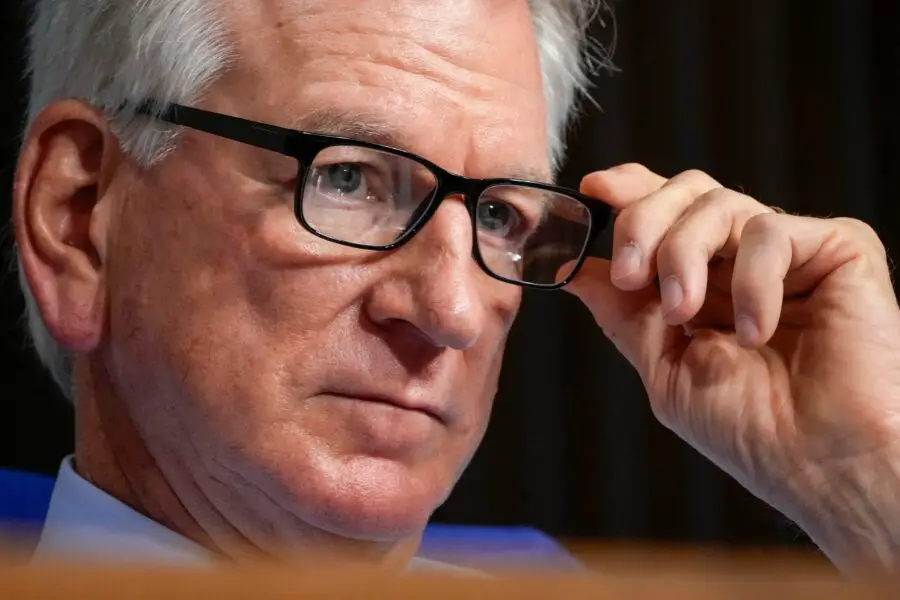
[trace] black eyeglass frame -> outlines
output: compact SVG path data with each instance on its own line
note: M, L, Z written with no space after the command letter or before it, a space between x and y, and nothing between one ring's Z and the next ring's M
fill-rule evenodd
M150 99L135 107L135 114L160 120L291 157L298 161L298 181L295 191L294 208L295 216L303 227L315 236L340 245L360 249L382 251L399 249L422 229L436 212L443 200L452 195L461 195L471 219L473 239L473 258L482 270L494 279L526 288L548 290L560 289L572 281L581 268L588 254L588 249L610 222L611 208L597 200L570 189L545 183L513 178L476 179L454 174L424 158L404 150L362 140L295 130L173 103L162 104ZM312 162L319 153L333 146L354 146L393 154L420 164L429 170L435 178L435 187L416 219L397 239L386 245L365 245L338 239L318 231L306 221L302 211L303 193ZM512 185L552 192L573 198L586 207L590 218L585 242L580 252L575 266L566 278L553 284L543 284L511 279L495 273L483 259L477 238L477 208L479 199L486 189L501 185Z

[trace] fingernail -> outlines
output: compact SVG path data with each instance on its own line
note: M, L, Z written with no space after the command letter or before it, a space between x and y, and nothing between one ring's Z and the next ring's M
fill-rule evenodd
M754 319L745 315L741 315L736 318L735 323L735 330L738 343L743 346L751 346L756 344L760 334Z
M683 289L675 276L669 276L660 283L660 288L662 300L661 307L664 318L676 310L682 303L684 299Z
M613 263L611 267L611 276L613 280L620 280L625 279L635 273L640 269L642 260L642 253L636 245L632 243L623 247L615 254Z

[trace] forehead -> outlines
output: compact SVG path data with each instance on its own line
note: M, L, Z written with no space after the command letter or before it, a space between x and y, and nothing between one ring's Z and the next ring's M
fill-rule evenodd
M399 146L423 155L447 169L479 177L510 175L509 170L549 171L546 149L546 114L536 45L527 0L241 0L224 7L237 47L237 62L225 82L231 111L250 118L301 128L306 117L327 111L351 119L375 121L392 130Z

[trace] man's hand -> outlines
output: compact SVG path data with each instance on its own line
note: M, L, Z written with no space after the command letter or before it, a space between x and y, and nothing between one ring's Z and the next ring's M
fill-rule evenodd
M668 180L636 164L587 175L581 190L617 209L612 262L591 259L568 289L584 301L602 329L640 373L657 418L757 495L796 521L843 568L900 565L900 316L883 245L869 226L851 219L818 219L782 214L743 194L724 188L703 172L689 171Z

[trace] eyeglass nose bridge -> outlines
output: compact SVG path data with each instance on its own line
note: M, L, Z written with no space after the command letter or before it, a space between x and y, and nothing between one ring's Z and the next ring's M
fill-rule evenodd
M478 197L483 190L484 184L478 180L469 179L463 176L450 173L446 173L439 177L434 196L432 201L437 207L451 196L461 196L469 212L473 215L476 206Z
M478 198L482 191L483 186L478 180L472 180L462 176L448 173L444 173L437 177L437 184L430 200L419 205L411 217L409 222L413 224L404 238L408 239L414 237L427 225L446 199L456 196L461 196L470 218L473 238L473 256L478 254L474 219Z

